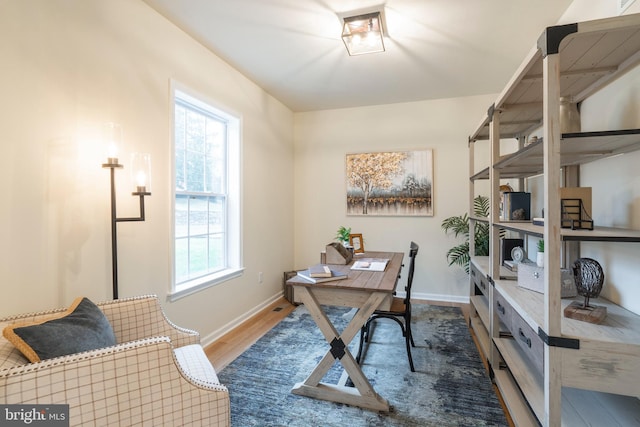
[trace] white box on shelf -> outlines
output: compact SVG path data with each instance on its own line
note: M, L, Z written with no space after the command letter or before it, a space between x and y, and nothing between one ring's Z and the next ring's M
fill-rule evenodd
M518 273L517 286L540 293L544 293L544 267L538 267L534 262L523 262L519 264L517 271ZM561 297L566 298L575 297L577 292L574 280L573 273L570 269L561 269Z

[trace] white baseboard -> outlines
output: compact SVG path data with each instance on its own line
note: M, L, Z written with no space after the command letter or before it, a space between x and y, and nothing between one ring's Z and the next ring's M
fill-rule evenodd
M450 302L464 304L468 304L470 300L468 295L464 296L458 296L447 294L440 294L420 293L412 292L412 300L424 300L433 301ZM398 296L404 296L404 293L398 292Z
M265 308L279 299L283 296L281 292L276 294L267 300L261 303L242 315L232 320L218 329L205 336L200 339L202 347L206 347L211 344L224 335L256 315Z

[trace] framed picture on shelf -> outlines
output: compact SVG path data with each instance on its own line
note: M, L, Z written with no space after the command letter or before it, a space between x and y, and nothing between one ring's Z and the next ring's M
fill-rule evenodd
M363 253L365 252L362 234L350 234L349 241L350 239L350 244L354 249L354 253Z
M433 177L433 150L428 149L416 151L360 153L346 155L346 215L369 216L433 216L433 201L432 197Z

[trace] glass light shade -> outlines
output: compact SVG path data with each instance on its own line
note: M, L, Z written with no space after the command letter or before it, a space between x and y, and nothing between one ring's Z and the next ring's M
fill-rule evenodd
M383 31L379 12L366 14L352 17L345 17L343 27L342 38L348 51L351 56L363 54L381 52L385 51L383 36Z
M103 130L103 141L106 151L108 162L110 164L118 164L118 150L122 143L122 129L120 125L116 123L105 123Z
M151 156L147 153L133 153L131 157L131 177L133 186L136 192L151 192Z

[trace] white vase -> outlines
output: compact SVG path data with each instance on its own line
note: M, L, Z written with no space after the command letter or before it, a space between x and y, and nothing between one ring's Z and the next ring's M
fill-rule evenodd
M537 254L536 263L538 267L544 267L544 252L538 252Z
M576 103L572 99L565 97L560 97L560 127L561 133L575 133L581 131L581 123L580 114Z

